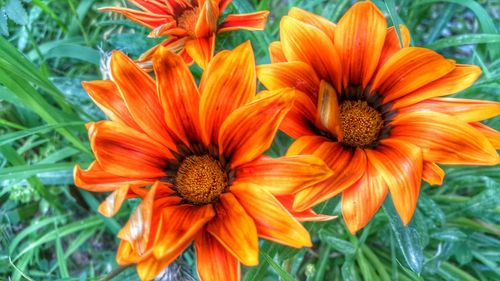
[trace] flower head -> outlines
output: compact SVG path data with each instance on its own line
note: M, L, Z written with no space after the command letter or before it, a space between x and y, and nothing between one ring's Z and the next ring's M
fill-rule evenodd
M155 51L161 46L165 47L174 52L179 53L188 65L194 60L200 67L205 68L214 54L215 34L238 29L255 30L263 30L269 13L268 10L245 14L229 14L222 23L218 24L219 19L226 7L230 4L232 0L129 0L129 2L136 6L139 10L115 7L106 7L100 10L105 11L110 11L119 13L136 22L152 30L149 36L154 37L169 36L166 40L144 53L138 61L149 63Z
M114 52L111 59L112 81L97 81L84 83L85 89L111 120L88 124L89 137L96 160L86 171L76 166L74 171L75 185L94 192L112 192L99 208L102 214L109 216L116 213L126 198L141 197L142 201L118 235L121 241L117 256L118 263L123 265L135 263L141 280L150 280L182 253L193 240L197 256L197 269L202 280L239 280L239 262L251 266L258 263L258 236L293 247L311 246L309 234L298 220L324 220L332 217L317 215L309 209L304 212L289 212L286 208L291 206L291 194L328 178L332 174L322 160L313 156L298 156L270 158L262 154L270 145L281 121L293 105L294 89L283 89L261 93L256 96L256 72L252 49L248 42L233 50L221 52L210 62L198 86L181 57L161 47L153 58L155 81L122 53Z
M336 25L321 17L294 7L281 21L280 41L270 44L271 64L258 67L258 78L270 91L292 86L297 89L294 106L281 125L283 131L298 140L288 149L287 155L315 154L325 160L334 173L332 177L317 185L300 191L296 194L293 206L298 212L342 193L342 213L349 230L354 233L367 224L381 205L389 190L397 211L405 224L409 223L416 207L422 178L431 184L441 184L445 173L437 164L479 165L494 165L500 162L495 148L499 148L500 133L478 122L500 114L500 104L496 102L448 98L439 98L466 89L479 77L481 70L476 66L458 64L429 49L409 46L410 34L405 26L400 26L403 47L401 47L394 27L388 28L385 17L372 2L358 2L351 7Z

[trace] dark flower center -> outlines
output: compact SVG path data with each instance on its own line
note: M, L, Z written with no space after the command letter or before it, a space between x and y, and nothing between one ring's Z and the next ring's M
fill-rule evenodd
M364 147L373 143L378 139L380 132L384 125L384 121L380 112L369 105L367 101L359 100L344 100L340 106L340 116L343 135L342 144L354 147Z
M199 8L197 7L193 7L195 8L185 10L178 19L177 21L177 25L178 27L183 29L187 32L189 36L193 37L197 37L195 35L195 29L199 14Z
M216 201L219 197L227 188L228 176L220 162L209 155L205 154L200 156L196 155L192 155L185 158L178 169L175 178L175 186L177 191L181 197L193 204L207 204Z

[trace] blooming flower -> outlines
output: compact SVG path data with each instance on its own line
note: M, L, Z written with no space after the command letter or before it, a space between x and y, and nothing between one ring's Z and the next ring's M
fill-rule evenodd
M283 205L290 205L290 194L327 179L332 174L323 161L313 156L298 156L271 158L261 155L269 148L280 123L293 104L294 89L286 89L264 92L256 96L256 71L252 49L248 42L233 50L221 52L210 61L198 87L181 57L160 47L153 58L154 80L121 52L113 52L110 64L112 81L84 82L84 87L92 98L111 120L88 124L89 137L96 159L86 171L77 166L74 171L75 185L96 192L112 192L99 208L100 212L108 216L115 215L125 198L140 197L142 201L118 235L121 240L117 256L119 265L136 264L141 280L151 280L185 250L193 240L197 258L197 270L202 280L239 280L239 262L249 266L258 264L258 236L292 247L311 246L309 234L298 220L326 220L332 217L317 215L309 209L304 212L290 213Z
M478 122L499 115L500 104L496 102L449 98L440 98L468 88L480 76L481 70L473 65L458 64L429 49L409 46L410 34L405 26L400 25L403 48L401 47L394 27L388 28L385 17L372 2L360 2L353 5L340 20L337 25L321 17L295 7L281 21L280 41L270 44L271 64L257 67L259 80L271 91L286 87L294 87L298 90L294 106L281 125L281 129L296 140L288 150L287 155L313 154L322 158L334 172L332 177L312 187L299 191L292 206L299 212L341 193L342 214L349 230L354 233L366 225L380 207L389 190L396 209L405 224L409 223L416 207L422 179L434 185L443 183L444 171L436 164L479 165L494 165L500 162L495 148L500 148L500 133Z
M245 14L229 14L221 24L217 24L219 18L228 5L233 1L229 0L128 0L141 10L115 7L106 7L100 10L105 11L110 11L122 14L131 20L151 29L150 37L169 36L166 40L144 53L138 61L143 62L149 62L157 49L161 46L166 47L172 51L179 52L186 62L191 64L193 60L204 69L214 53L215 37L217 33L241 29L252 30L263 30L269 13L268 11L261 11Z

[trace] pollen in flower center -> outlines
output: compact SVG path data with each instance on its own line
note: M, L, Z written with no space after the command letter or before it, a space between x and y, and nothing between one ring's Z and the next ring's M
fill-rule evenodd
M185 10L178 19L178 27L183 29L187 32L189 36L194 37L195 37L195 29L199 14L199 9L200 8L196 7L194 8Z
M196 204L207 204L215 201L226 190L228 178L220 162L209 155L201 155L203 156L192 155L184 159L177 172L175 179L175 186L181 197L190 202Z
M343 132L343 137L342 142L343 144L355 147L363 147L372 144L378 137L384 122L381 114L375 109L369 105L366 101L358 100L347 100L341 103L340 110L341 124Z

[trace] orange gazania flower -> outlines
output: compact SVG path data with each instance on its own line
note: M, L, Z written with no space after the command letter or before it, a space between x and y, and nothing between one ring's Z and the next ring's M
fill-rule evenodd
M284 89L262 93L256 96L256 71L252 49L248 42L233 50L221 52L210 62L198 86L181 57L161 47L152 59L156 82L121 52L113 52L111 59L112 81L97 81L84 83L84 87L96 103L112 121L100 121L88 125L89 136L96 159L86 171L75 166L74 177L76 186L95 192L114 192L98 207L101 213L110 216L116 213L126 198L141 197L142 201L118 235L121 240L116 259L120 265L135 264L141 280L151 280L184 251L193 240L197 256L197 269L202 280L239 280L239 262L249 266L258 264L258 236L292 247L311 246L309 234L298 220L326 220L332 217L317 215L312 211L291 213L284 206L290 202L290 194L326 179L332 174L322 160L313 156L297 156L272 158L262 155L269 148L281 121L292 106L294 89Z
M321 17L294 7L281 21L281 42L271 43L270 50L272 64L258 67L258 78L270 91L286 87L294 87L301 91L296 94L294 106L280 128L297 140L288 150L288 155L313 154L324 159L334 173L332 177L317 185L297 192L293 206L297 211L304 210L342 192L342 213L349 230L354 233L367 224L381 205L389 190L397 211L405 224L409 223L416 207L422 179L434 185L443 183L444 171L436 164L481 165L494 165L500 162L495 148L500 148L500 133L478 122L500 114L500 104L495 102L447 98L438 98L468 88L479 76L481 71L477 66L457 64L428 49L409 46L410 34L405 26L400 26L404 47L400 47L395 28L387 28L386 18L372 2L360 2L353 5L336 25Z
M261 11L245 14L229 14L222 23L218 24L218 19L226 8L232 1L228 0L127 0L141 10L113 7L105 7L100 10L116 12L122 14L131 20L151 29L150 37L168 36L169 38L157 46L151 49L141 56L139 62L148 62L156 50L161 46L167 47L170 51L178 52L189 65L193 60L204 69L214 53L215 37L217 33L241 29L252 30L263 30L269 13L268 11Z

